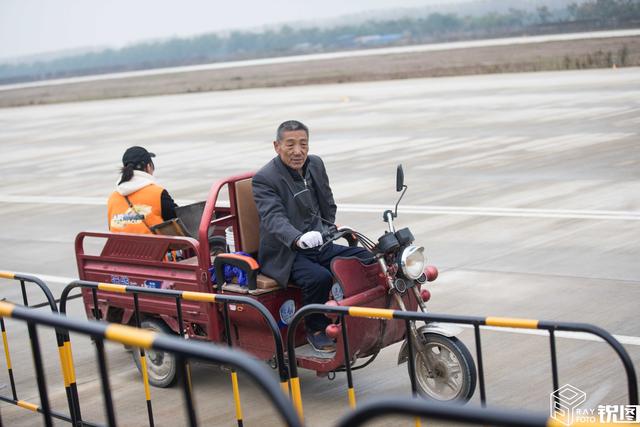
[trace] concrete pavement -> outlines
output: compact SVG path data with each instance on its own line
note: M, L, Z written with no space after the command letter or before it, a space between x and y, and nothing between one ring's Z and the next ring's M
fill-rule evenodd
M157 178L177 199L204 200L211 184L224 176L259 167L273 156L271 142L279 122L296 117L311 128L311 151L324 157L337 201L345 205L337 220L376 238L385 228L374 206L395 204L395 165L402 162L409 190L402 203L398 226L409 226L441 274L432 289L431 311L443 313L541 318L593 323L621 336L640 337L637 305L640 298L640 213L640 68L612 70L495 75L221 92L0 109L0 152L4 164L0 170L0 239L4 253L0 269L70 277L77 276L72 241L80 230L106 230L106 208L94 202L107 197L114 185L122 153L129 145L142 145L156 153ZM489 404L547 411L551 385L548 338L487 330L483 335ZM570 383L588 393L587 405L626 403L626 387L621 365L605 344L581 340L559 339L560 384ZM341 374L332 382L303 371L302 386L308 425L329 425L347 409L346 380ZM108 352L121 425L145 424L144 393L128 353L113 345ZM198 366L195 386L201 420L205 425L234 424L229 374L208 366ZM374 364L354 376L359 400L381 395L410 395L405 367L394 368L397 346L385 350ZM87 339L72 337L83 410L95 420L103 420L95 355ZM8 321L9 338L19 389L26 400L38 401L24 325ZM152 390L159 426L184 423L179 389ZM278 425L264 399L241 378L246 425ZM40 333L51 354L47 362L51 398L62 411L65 403L53 333ZM2 404L2 420L8 425L33 425L38 415ZM1 296L19 303L18 287L3 284ZM85 317L78 299L70 307L70 315ZM626 346L638 368L640 349L632 344ZM473 349L473 333L466 329L461 338ZM58 297L64 285L52 282L53 293ZM482 213L511 211L518 215L486 215ZM433 213L433 207L447 207L449 211ZM552 215L534 215L539 209Z

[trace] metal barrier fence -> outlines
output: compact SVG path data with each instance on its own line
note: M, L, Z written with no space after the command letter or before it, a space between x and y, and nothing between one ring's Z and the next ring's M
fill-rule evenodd
M78 288L85 288L91 290L94 308L93 313L96 320L101 320L98 299L98 291L132 294L134 305L134 317L135 325L140 328L141 320L139 304L139 295L146 295L165 298L175 299L180 337L184 338L184 323L182 311L182 301L191 301L221 304L227 345L231 347L232 343L228 304L243 304L253 307L262 315L273 336L276 353L276 362L279 373L281 388L284 393L288 395L288 372L285 362L284 347L277 323L269 311L260 303L249 297L186 291L148 288L77 280L66 286L61 295L60 302L60 310L61 314L66 314L66 303L72 290ZM150 426L154 426L154 422L144 348L140 348L140 361ZM237 375L232 368L231 375L233 392L238 426L242 427L243 419ZM69 381L73 380L75 385L75 378L70 350L68 356ZM79 401L76 393L75 404L75 412L81 421ZM188 364L185 373L190 385L190 370ZM70 341L67 333L65 338L65 345ZM95 345L103 345L97 341ZM191 392L190 387L187 392Z
M63 376L65 388L69 409L69 416L47 407L46 411L51 414L54 418L73 423L75 426L75 411L77 395L77 390L74 382L70 383L67 376L66 369L70 355L70 348L65 344L68 340L65 331L56 330L56 336ZM48 306L53 313L58 313L58 308L54 296L45 282L35 276L8 272L0 272L0 278L19 281L21 288L23 305L30 308L25 283L32 283L38 286L46 298L46 302L33 307L39 307ZM5 402L10 403L35 412L41 412L46 409L32 403L19 399L14 378L9 346L6 332L4 319L0 316L0 325L2 332L3 344L12 394L11 398L0 395L0 400ZM28 324L28 334L32 345L37 339L33 325ZM41 381L41 377L37 371L36 376L39 388L42 386Z
M53 415L50 410L41 351L36 328L40 325L53 327L59 330L69 331L91 336L98 344L96 348L108 426L116 426L116 417L110 388L106 358L104 350L104 340L146 349L163 351L175 354L179 367L183 373L182 386L189 426L198 426L192 397L186 373L188 359L196 359L229 366L248 375L252 380L267 396L277 410L286 425L296 427L301 426L301 422L287 397L270 375L266 368L247 354L238 350L233 350L199 342L187 341L176 337L118 324L107 324L103 322L81 321L56 314L46 314L5 302L0 302L0 317L8 317L26 321L33 331L32 348L41 406L37 411L43 414L45 426L52 426Z
M629 400L631 405L639 404L635 370L628 354L622 345L606 331L591 324L543 321L528 319L442 315L363 307L341 307L321 305L308 305L298 311L290 322L287 339L293 403L299 419L282 400L288 392L287 374L282 343L277 324L266 308L253 299L246 297L183 291L164 290L82 281L74 281L66 287L61 297L61 311L64 315L71 290L80 287L91 289L96 319L100 319L97 291L104 291L133 294L136 326L140 326L138 295L143 294L175 299L181 335L185 336L180 304L182 300L222 304L227 344L231 347L228 303L249 304L263 315L274 336L280 379L280 390L269 383L270 378L260 371L260 366L243 355L239 356L228 350L200 343L196 343L116 324L89 322L80 323L62 316L48 315L5 302L0 302L0 323L13 398L0 396L0 400L42 414L46 425L52 425L52 417L76 425L98 426L92 422L83 421L81 416L69 336L69 330L88 335L95 339L106 411L109 425L116 425L104 350L105 339L140 348L150 425L154 423L144 359L144 349L162 350L176 354L183 377L182 385L190 425L197 425L188 369L188 358L207 360L232 366L232 382L238 424L242 426L242 415L235 367L247 372L269 396L288 425L300 425L303 413L302 402L295 355L295 333L298 323L307 315L314 313L334 314L340 318L342 341L346 358L350 357L348 336L345 317L404 320L408 332L412 321L470 324L474 327L481 405L486 406L480 330L480 326L540 329L549 331L550 342L553 388L558 389L558 376L555 339L555 331L569 331L590 333L597 336L610 345L621 359L627 375ZM561 425L555 420L537 415L446 405L438 405L420 400L403 400L372 401L349 414L339 422L339 426L359 425L375 417L399 413L453 421L500 425L520 425L524 426ZM27 321L41 406L18 399L12 368L4 316ZM55 328L70 416L54 411L50 408L36 325L47 325ZM47 298L47 303L53 312L57 313L56 301L44 282L33 276L4 272L0 272L0 278L20 281L24 306L29 307L25 283L37 284ZM416 395L414 349L409 338L407 345L412 392ZM355 394L350 364L346 363L349 405L355 408Z
M382 399L370 401L348 414L340 420L336 427L356 427L381 416L396 415L409 415L417 417L426 417L437 420L461 423L511 427L567 427L564 423L553 418L549 418L544 414L529 413L520 411L502 410L447 404L415 399ZM588 423L582 422L578 424L582 427L602 425L601 423Z
M595 335L602 339L612 347L622 361L627 377L629 401L630 405L638 405L638 389L635 370L630 357L624 348L611 334L599 327L584 323L573 323L497 317L482 317L447 315L364 307L332 306L317 304L303 306L291 319L288 330L287 342L292 398L295 407L302 419L303 408L295 354L295 333L298 323L307 315L317 313L338 315L342 331L345 360L350 360L349 343L345 319L346 316L387 320L396 319L405 321L411 387L413 395L417 396L414 359L414 347L409 333L411 322L415 321L468 324L474 327L478 377L481 405L486 407L486 396L480 332L480 326L538 329L549 331L553 385L553 390L559 389L555 336L555 331L564 331L583 332ZM345 363L345 370L347 375L348 399L351 407L355 407L355 394L350 363Z

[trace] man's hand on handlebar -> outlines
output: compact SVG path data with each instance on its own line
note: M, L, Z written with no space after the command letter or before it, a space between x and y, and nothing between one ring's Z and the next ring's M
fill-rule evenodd
M296 242L297 246L303 249L317 248L321 251L328 245L337 240L344 237L348 240L350 238L355 242L356 238L351 227L345 226L336 227L335 225L331 225L325 232L321 233L317 231L310 231L301 235Z
M304 249L308 249L316 247L322 245L323 241L323 238L321 233L317 231L310 231L305 233L299 237L296 243L298 247Z

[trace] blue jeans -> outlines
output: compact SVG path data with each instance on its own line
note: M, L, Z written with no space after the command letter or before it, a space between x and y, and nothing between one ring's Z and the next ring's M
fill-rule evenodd
M336 257L357 257L367 262L373 258L372 254L363 248L359 247L349 247L331 243L321 250L316 249L298 250L291 271L290 280L302 289L302 305L315 304L323 304L327 301L334 279L330 269L331 261ZM312 314L305 317L305 324L308 332L324 331L331 321L322 314Z

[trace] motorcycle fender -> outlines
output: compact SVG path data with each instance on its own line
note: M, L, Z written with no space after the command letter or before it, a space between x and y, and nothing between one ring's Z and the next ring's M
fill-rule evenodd
M428 324L418 328L418 333L422 335L429 333L443 336L448 337L453 337L460 334L463 330L461 327L452 324L432 323ZM397 364L399 365L408 362L408 354L407 341L405 340L402 344L400 351L399 351Z

